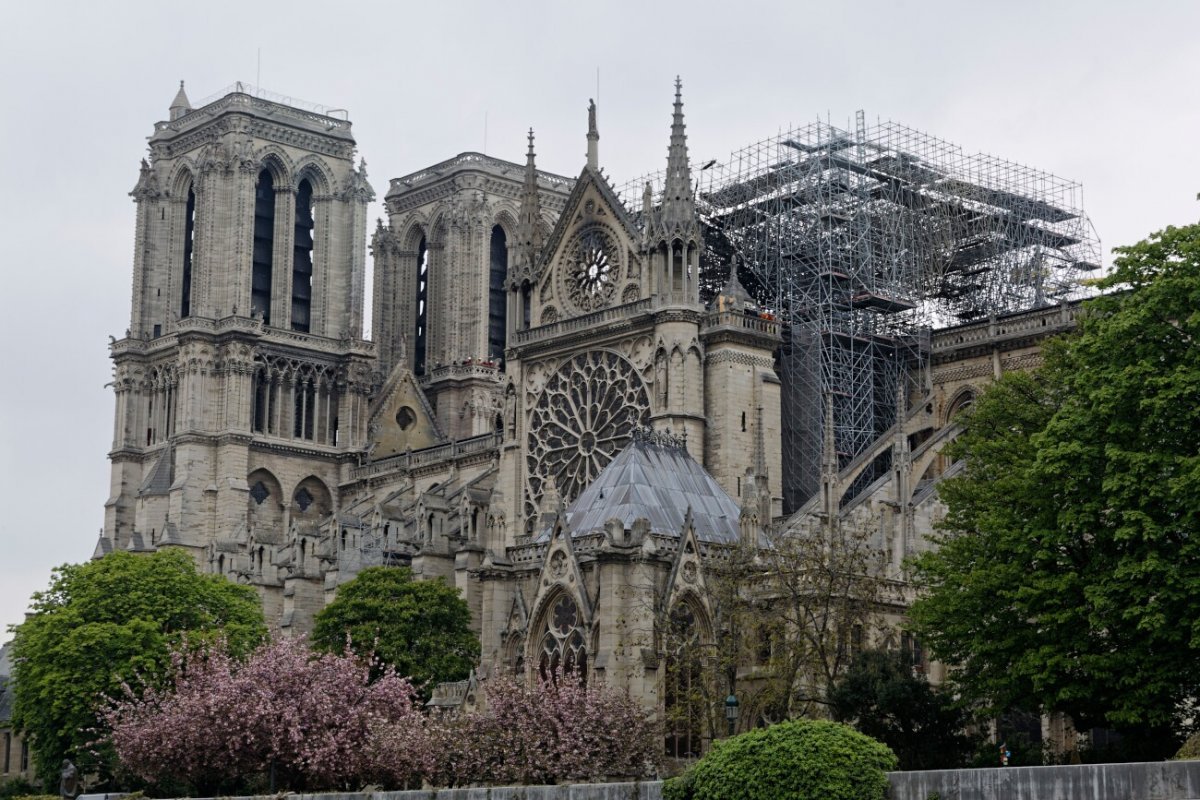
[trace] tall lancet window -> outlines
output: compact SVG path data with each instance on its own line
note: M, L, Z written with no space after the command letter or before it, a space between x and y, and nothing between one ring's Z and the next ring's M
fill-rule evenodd
M505 283L507 268L507 245L505 231L497 224L492 228L490 250L490 279L488 328L489 334L487 356L499 359L503 357L506 341L506 304Z
M312 186L308 179L304 179L300 183L296 193L291 308L291 330L303 332L310 332L314 239L314 215Z
M425 374L428 318L428 286L429 282L428 261L428 254L426 240L423 236L418 244L417 263L416 319L414 341L414 374L421 375Z
M195 205L195 195L192 187L189 183L187 194L187 200L185 210L185 222L182 273L182 289L180 311L180 318L191 316L192 268Z
M258 176L255 203L251 300L251 311L261 316L265 324L270 324L275 212L275 194L273 180L269 170L263 170Z

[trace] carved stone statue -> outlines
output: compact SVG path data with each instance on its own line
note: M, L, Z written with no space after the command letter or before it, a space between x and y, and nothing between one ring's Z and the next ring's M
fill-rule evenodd
M76 767L69 759L63 759L60 775L60 795L63 800L74 800L82 793L82 787L80 778Z

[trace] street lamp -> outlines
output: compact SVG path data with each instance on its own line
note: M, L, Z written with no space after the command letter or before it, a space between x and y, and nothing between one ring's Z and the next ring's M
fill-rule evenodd
M731 693L725 700L725 714L728 724L728 734L731 738L735 732L735 727L738 717L739 703L737 697Z

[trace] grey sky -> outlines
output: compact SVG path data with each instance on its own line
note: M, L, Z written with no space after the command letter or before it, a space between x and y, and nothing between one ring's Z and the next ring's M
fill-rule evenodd
M821 2L571 2L287 3L217 2L181 4L157 2L8 2L0 29L0 263L0 327L6 385L0 395L0 475L5 512L0 518L0 630L21 619L30 593L46 586L53 565L89 558L103 520L113 408L107 341L128 327L134 211L129 192L154 121L162 120L182 78L194 103L238 80L254 82L261 47L261 85L279 93L347 110L380 199L389 179L483 145L486 112L488 153L520 162L528 126L535 127L540 167L574 176L584 163L587 99L595 94L599 66L600 162L617 183L664 165L675 74L682 75L691 154L696 158L720 158L785 126L827 117L842 125L860 108L943 138L1083 183L1086 207L1107 251L1167 225L1194 222L1200 213L1200 5L1189 2Z

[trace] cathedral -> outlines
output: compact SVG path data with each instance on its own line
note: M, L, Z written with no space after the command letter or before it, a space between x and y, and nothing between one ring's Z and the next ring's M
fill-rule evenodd
M443 578L465 597L482 644L482 670L568 664L630 691L653 710L664 703L663 620L684 607L702 632L711 622L704 590L706 564L740 542L756 544L768 529L802 531L848 520L868 531L903 612L905 557L922 549L939 513L935 481L958 466L944 463L940 447L957 432L952 418L995 375L1037 363L1040 338L1071 327L1076 306L1066 304L935 331L924 385L896 395L896 422L855 460L839 459L829 435L817 493L784 517L779 321L755 304L730 260L723 288L703 303L700 282L704 244L689 159L679 81L670 115L662 115L669 156L660 188L646 184L639 207L626 207L602 171L597 108L587 109L587 159L574 179L538 170L531 131L524 165L470 152L390 181L369 246L374 263L371 339L363 338L369 204L376 198L347 120L236 90L194 109L181 85L165 120L156 124L132 194L137 209L130 326L111 346L116 404L110 495L97 553L183 548L206 570L258 589L269 624L284 634L305 633L342 584L369 565L409 566L418 578ZM862 492L862 474L885 451L890 467Z

